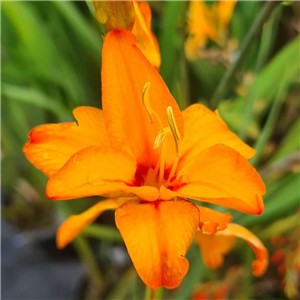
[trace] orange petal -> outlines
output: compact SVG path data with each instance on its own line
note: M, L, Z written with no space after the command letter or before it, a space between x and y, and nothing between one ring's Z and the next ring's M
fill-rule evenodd
M157 41L154 35L151 30L151 10L147 2L141 2L140 4L134 1L134 6L136 14L136 21L135 21L132 33L137 37L138 41L137 45L142 52L153 66L158 69L160 68L161 60L159 48Z
M101 201L96 204L87 210L80 214L71 216L60 226L57 232L56 242L59 249L61 249L65 247L77 237L85 227L86 227L91 223L96 220L98 216L102 213L107 210L114 210L118 208L121 203L115 199L110 199Z
M29 136L30 141L24 146L23 151L30 162L37 168L42 171L46 176L50 177L60 169L74 153L91 145L100 144L110 145L104 125L102 111L98 109L90 107L80 107L74 110L74 116L79 122L79 126L74 122L70 123L52 124L42 125L37 127L32 130Z
M174 190L178 196L185 197L208 202L239 210L251 214L260 214L263 210L263 203L262 196L265 192L265 187L263 182L259 175L246 159L233 149L223 145L215 145L200 153L195 160L184 166L177 174L177 179L182 182L181 186Z
M232 220L232 216L228 213L221 213L205 207L199 206L197 206L200 212L200 220L199 227L203 233L213 234L218 231L223 230L226 228L228 223Z
M224 259L224 255L229 252L236 238L233 236L230 237L220 236L216 234L211 235L202 233L201 231L197 231L195 238L196 243L199 245L201 252L203 261L207 267L212 268L216 268L220 267L223 263Z
M126 153L113 148L101 146L91 146L75 153L61 169L53 176L49 179L46 189L46 193L49 198L58 200L76 198L94 195L102 195L109 192L118 191L133 185L136 168L136 163L133 158Z
M167 120L167 107L171 105L178 128L183 137L183 118L177 104L159 74L148 61L137 47L137 39L130 32L122 30L116 30L109 33L105 38L102 55L103 62L102 67L102 95L105 123L110 137L114 145L118 147L123 147L127 145L138 162L144 166L155 166L159 152L153 150L154 141L159 131L164 127L168 125ZM155 114L153 117L153 123L150 122L149 116L142 100L142 92L144 85L148 82L152 82L148 88L151 107L156 113L162 124L160 125Z
M183 115L185 124L185 136L182 142L182 156L179 163L179 168L186 164L187 164L196 159L201 152L202 151L216 144L223 144L228 146L239 152L243 156L249 159L255 154L255 150L248 146L229 130L227 126L219 116L218 114L205 107L204 105L194 104L183 111Z
M91 136L91 138L98 140L100 139L99 144L107 144L108 142L108 138L106 133L106 129L104 124L103 115L103 111L100 109L92 107L85 106L79 107L78 107L73 110L73 114L78 123L79 128L88 129Z
M218 4L218 13L219 25L220 29L224 29L227 27L230 20L235 6L237 1L219 1Z
M247 229L237 224L230 223L225 230L217 232L216 235L217 238L222 237L231 238L235 236L244 239L249 245L253 250L256 256L256 260L252 262L253 271L253 275L258 276L262 275L265 271L268 265L268 252L267 250L259 239L252 233Z
M97 20L104 26L107 31L110 31L116 29L125 29L131 31L133 27L135 20L135 12L134 7L132 1L92 1L94 6Z
M199 212L195 205L185 200L171 201L166 201L158 200L154 202L138 201L128 201L116 210L115 218L117 226L125 242L128 252L139 275L146 285L155 289L161 286L168 288L174 288L178 286L188 270L189 264L185 257L184 257L192 241L199 223Z

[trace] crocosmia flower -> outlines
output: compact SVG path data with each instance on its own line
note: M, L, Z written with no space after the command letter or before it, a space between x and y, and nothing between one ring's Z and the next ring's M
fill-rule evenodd
M231 18L236 1L216 1L212 4L209 5L204 2L206 1L190 1L189 6L189 12L187 22L187 29L188 35L187 39L185 43L185 51L187 58L191 60L197 58L197 53L199 48L205 47L208 40L211 40L223 47L226 39L226 32L230 18Z
M138 39L127 30L116 30L106 34L102 55L102 92L103 110L90 107L79 107L74 110L74 116L77 122L43 125L31 130L29 142L23 147L28 160L49 177L46 189L47 196L54 200L65 200L89 196L99 195L109 197L79 215L72 216L59 228L57 239L59 248L62 248L74 239L86 226L92 222L105 210L116 209L115 220L137 272L143 281L152 288L166 287L173 288L178 286L188 270L189 264L185 255L199 227L207 231L224 229L228 223L227 219L219 226L219 221L210 220L209 211L190 202L188 198L224 206L252 214L260 214L263 210L262 196L265 192L264 184L259 175L247 160L256 153L230 131L218 114L199 104L192 105L182 112L157 71L145 57L138 46Z
M161 60L159 48L156 38L151 30L151 19L152 17L151 10L147 2L141 1L92 1L95 9L97 19L105 28L108 32L115 29L125 29L130 31L137 37L138 41L137 45L154 67L158 69L160 68Z

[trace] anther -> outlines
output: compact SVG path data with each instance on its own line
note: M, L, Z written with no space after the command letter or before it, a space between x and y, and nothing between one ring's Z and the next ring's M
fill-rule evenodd
M152 114L153 113L150 102L149 95L149 87L151 83L150 82L146 82L142 89L142 97L143 105L144 105L147 112L149 116L151 123L153 123Z
M172 108L173 107L169 106L167 108L167 120L170 129L174 138L175 143L176 147L176 154L179 158L181 155L181 139L179 131L177 127L175 119Z
M159 148L167 134L171 133L171 131L169 127L164 127L166 128L161 129L157 135L155 141L154 145L154 149L155 149Z

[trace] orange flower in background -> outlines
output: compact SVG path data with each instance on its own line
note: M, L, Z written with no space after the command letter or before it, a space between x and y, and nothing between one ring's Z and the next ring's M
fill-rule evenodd
M137 45L142 52L155 68L160 69L161 60L159 48L156 38L151 30L151 20L152 16L150 8L147 2L141 1L139 4L139 1L92 1L95 9L97 20L104 26L107 31L118 29L125 29L130 31L137 37L138 41Z
M222 46L224 46L226 39L226 33L228 26L229 21L232 15L234 7L235 7L236 1L216 1L211 5L206 4L205 1L190 1L189 8L189 13L187 21L187 28L188 36L185 43L185 52L188 59L192 60L197 58L197 53L199 48L203 48L206 44L208 39L213 41Z
M132 1L92 1L94 7L97 20L102 24L107 31L111 31L115 29L124 29L132 31L135 20L135 11L134 6Z
M189 264L185 256L199 226L206 233L226 232L226 225L231 219L230 215L217 213L203 207L198 207L185 198L190 198L224 206L252 214L260 214L263 210L262 196L265 192L265 187L259 175L247 160L256 153L229 130L218 114L199 104L193 105L181 112L161 77L145 57L138 46L138 39L127 30L116 30L108 33L104 41L102 56L102 92L103 110L89 107L80 107L74 110L74 115L78 123L72 122L68 123L43 125L32 130L29 142L23 147L28 160L49 177L46 189L47 197L56 200L64 200L95 195L105 196L111 198L100 202L81 214L71 217L59 228L57 237L58 247L62 248L74 239L86 226L92 222L105 210L116 210L115 220L137 272L146 285L156 289L162 286L169 288L177 287L188 270Z
M237 299L236 296L240 294L240 289L243 277L245 276L245 271L242 267L234 266L227 271L225 276L220 280L216 280L202 283L197 285L193 292L191 300L214 300Z
M279 221L278 222L276 227L278 226L282 227L282 223L283 224L290 227L289 231L285 232L284 236L280 236L276 235L272 236L271 240L272 244L278 249L271 255L271 262L276 265L276 269L281 281L281 285L283 289L286 296L290 299L299 299L300 293L299 289L300 267L300 243L299 236L300 232L299 221L299 211L295 214Z

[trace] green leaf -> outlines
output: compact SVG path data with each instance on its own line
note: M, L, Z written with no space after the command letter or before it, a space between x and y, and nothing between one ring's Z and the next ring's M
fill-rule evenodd
M71 114L67 111L64 106L60 105L56 100L49 97L42 92L33 88L21 87L3 83L2 88L1 94L11 100L18 101L36 106L40 108L48 110L54 113L62 120L67 119L65 118Z
M277 161L286 156L287 156L300 149L300 141L299 137L300 135L300 116L295 122L281 142L279 146L270 161L270 163Z

